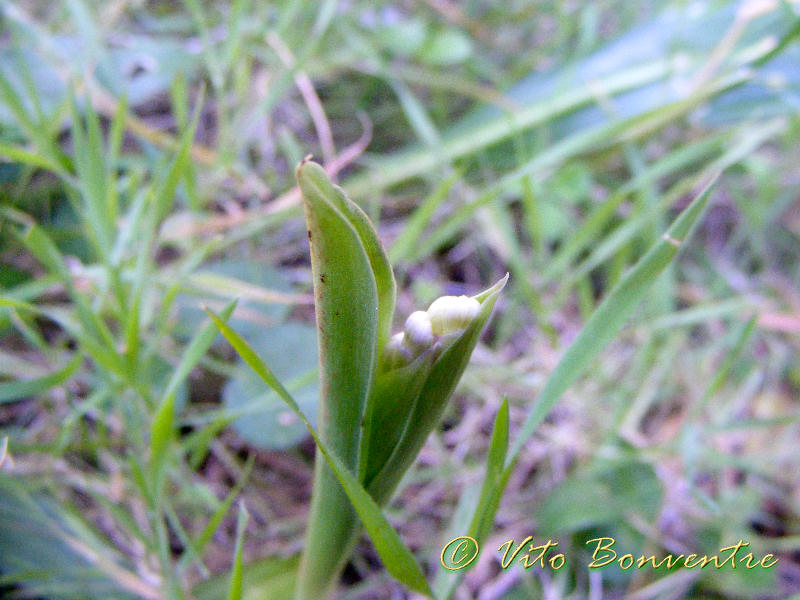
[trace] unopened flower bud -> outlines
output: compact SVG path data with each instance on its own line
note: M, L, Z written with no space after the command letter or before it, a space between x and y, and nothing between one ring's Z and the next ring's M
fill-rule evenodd
M444 296L437 299L429 306L427 313L430 319L433 334L438 336L452 333L462 330L468 326L477 315L480 310L480 304L476 299L461 295L463 296Z
M385 363L393 366L406 364L413 360L412 353L405 347L405 336L403 331L392 336L386 344L383 353Z
M416 355L420 354L431 346L433 342L433 333L431 321L428 314L423 311L415 311L407 318L404 328L404 345L411 350Z

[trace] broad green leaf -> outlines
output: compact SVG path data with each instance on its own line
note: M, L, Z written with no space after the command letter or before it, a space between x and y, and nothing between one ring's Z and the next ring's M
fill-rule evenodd
M283 272L261 261L226 259L206 264L200 269L187 274L181 292L176 299L177 313L176 334L182 337L190 337L194 334L197 322L206 316L198 306L198 295L208 302L217 298L226 303L233 299L237 299L237 310L227 322L251 342L260 334L265 324L283 322L289 314L290 306L288 301L299 298L293 291L291 283ZM165 276L159 280L165 285L171 284L170 277Z
M355 228L340 209L340 200L324 174L322 179L315 163L305 162L298 168L298 179L303 196L309 235L320 354L322 392L320 413L326 416L320 420L320 436L352 467L356 467L360 432L357 426L363 414L374 364L377 359L377 336L379 304L376 280L365 248Z
M466 60L472 52L472 39L458 29L446 28L434 34L426 45L417 53L420 60L433 65L448 66L458 64Z
M310 247L320 361L319 436L354 474L359 470L361 432L371 380L377 364L381 309L381 296L370 256L375 260L375 248L368 252L361 235L359 222L343 194L336 190L320 167L305 160L297 169L297 178L302 193ZM300 597L324 597L347 558L342 546L353 542L357 529L357 519L352 507L333 472L321 460L315 463L315 477L298 593ZM324 517L336 513L337 519Z
M389 338L396 299L396 285L393 272L386 253L371 222L361 208L349 199L341 188L332 184L324 170L315 162L303 162L298 170L298 180L304 194L323 197L337 208L353 227L358 235L370 261L378 293L378 348L382 348Z
M593 526L610 525L620 520L627 520L634 515L640 516L644 522L651 522L656 516L660 508L662 489L661 483L651 465L626 459L621 461L599 460L574 474L550 491L536 511L537 521L540 525L542 535L556 537Z
M247 364L269 385L276 391L304 424L353 506L374 544L389 573L412 590L431 596L431 592L423 573L411 552L388 521L378 505L362 486L344 463L314 430L307 418L292 397L268 367L256 354L248 343L222 321L212 311L206 311L228 341ZM337 520L342 515L336 514ZM342 553L341 546L337 552Z

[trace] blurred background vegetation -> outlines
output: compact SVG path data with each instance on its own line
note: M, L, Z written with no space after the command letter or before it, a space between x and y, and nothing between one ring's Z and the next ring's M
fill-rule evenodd
M288 598L304 530L314 449L298 422L218 338L199 310L241 299L231 321L290 386L308 415L316 415L316 354L307 241L293 174L298 160L311 152L372 217L396 267L399 287L398 321L442 294L475 293L510 270L511 281L440 430L432 436L388 514L435 580L443 543L465 531L458 504L483 476L489 433L503 396L510 400L512 438L559 357L603 296L662 233L702 182L724 168L701 226L619 336L555 408L521 455L481 559L455 592L455 599L606 598L790 598L800 587L800 118L799 4L782 0L602 2L438 0L253 2L111 0L1 1L0 6L0 551L0 595L11 598L223 598L237 541L237 502L246 507L244 598ZM618 549L635 553L712 553L743 538L758 555L774 552L781 562L771 570L588 571L587 538L615 536ZM339 598L404 598L365 539L345 570ZM526 535L559 541L568 565L559 571L500 567L495 547ZM177 431L173 439L150 431L157 414L174 406Z

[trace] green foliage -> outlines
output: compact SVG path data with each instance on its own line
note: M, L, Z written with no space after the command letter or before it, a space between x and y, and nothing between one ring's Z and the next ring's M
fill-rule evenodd
M303 424L287 411L284 403L276 393L264 387L263 382L242 362L241 368L224 386L222 396L226 411L229 415L241 415L232 423L238 434L249 443L259 448L289 449L305 438L307 433ZM308 415L312 425L316 422L319 386L316 380L318 364L316 330L312 326L298 323L287 323L266 329L259 334L254 334L252 343L258 353L272 368L281 381L285 381L302 411Z
M0 2L0 441L0 596L46 598L290 598L298 577L346 597L398 597L411 587L444 598L501 590L510 598L614 596L697 598L790 597L798 531L797 434L797 196L800 18L793 2L519 3L253 2L101 3L73 0L63 3ZM637 573L606 569L586 577L582 541L587 534L619 536L618 545L664 555L676 546L708 553L740 539L781 558L777 570ZM383 356L400 317L442 295L472 295L506 271L511 274L502 296L484 291L479 318L442 352ZM441 570L438 553L453 536L471 535L485 543L521 534L558 539L570 558L559 573L496 570L489 546L467 574ZM267 383L222 341L201 307L206 305L272 372ZM330 536L316 567L300 564L303 528L311 521L310 537ZM326 449L313 471L308 425ZM297 184L294 166L311 151L325 168L305 162ZM246 523L231 510L239 499L250 515ZM714 188L689 201L718 172ZM373 544L358 543L361 520ZM315 299L323 331L313 329ZM306 229L314 258L309 269Z

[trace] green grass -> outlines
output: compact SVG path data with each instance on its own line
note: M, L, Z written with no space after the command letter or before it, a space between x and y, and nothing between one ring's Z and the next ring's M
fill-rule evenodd
M732 3L477 3L257 2L104 3L76 0L62 3L0 2L0 441L9 439L0 472L0 595L45 598L291 598L308 513L314 449L303 424L224 342L200 306L208 306L267 364L316 429L317 374L311 268L294 167L311 152L375 223L398 279L394 331L408 314L444 294L476 294L509 271L510 280L452 402L395 496L381 511L362 498L372 522L350 558L337 592L339 598L409 597L407 587L392 578L419 567L438 598L789 598L796 587L799 512L797 471L800 304L798 192L800 17L794 4L757 5L751 13ZM588 572L587 538L611 535L633 553L711 552L744 538L756 554L776 553L780 566L766 571ZM499 568L497 545L526 537L558 540L568 565L557 572ZM438 561L447 540L469 533L484 542L478 566L465 574L447 573ZM684 240L688 215L697 219L693 234L677 248L662 234ZM409 551L402 567L384 565L388 553ZM708 180L722 172L707 195L687 209Z

